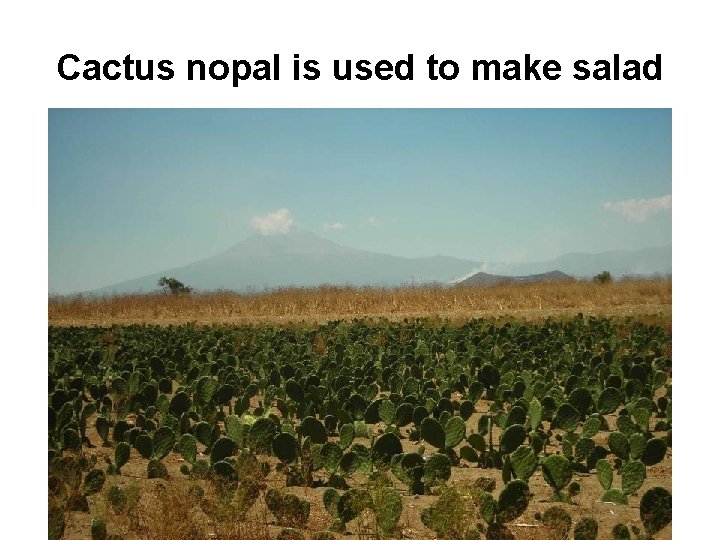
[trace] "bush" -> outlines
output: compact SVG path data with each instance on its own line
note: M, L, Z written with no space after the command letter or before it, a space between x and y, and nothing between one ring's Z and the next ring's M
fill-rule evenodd
M164 292L174 294L185 294L190 293L192 289L176 279L171 277L169 278L164 276L158 280L158 286L162 287Z
M597 283L604 284L609 283L612 281L612 277L610 273L608 271L604 271L594 276L593 281Z

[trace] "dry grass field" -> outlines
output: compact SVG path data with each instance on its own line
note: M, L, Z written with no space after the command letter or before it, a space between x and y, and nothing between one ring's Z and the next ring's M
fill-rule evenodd
M631 316L660 323L669 326L671 321L672 284L671 279L618 281L605 284L581 281L523 284L504 284L488 287L417 287L389 288L320 287L313 289L283 289L257 293L220 292L184 295L152 294L123 295L98 298L82 297L49 298L48 311L49 326L132 324L136 323L175 324L195 321L200 324L251 324L322 323L330 320L366 317L386 317L392 320L407 318L445 318L460 321L475 317L541 320L550 317L571 317L580 312L587 315L618 317Z

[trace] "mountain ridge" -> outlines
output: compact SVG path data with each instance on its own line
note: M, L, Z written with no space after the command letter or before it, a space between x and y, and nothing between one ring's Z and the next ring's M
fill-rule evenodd
M669 273L670 266L666 260L659 264L655 261L667 256L655 254L651 257L653 269L648 272L618 272L624 264L616 260L613 268L603 267L603 254L566 254L565 266L581 269L593 268L590 272L580 273L568 271L555 263L561 258L545 262L516 264L486 263L442 255L412 258L380 253L344 246L310 232L294 228L289 233L273 235L251 235L217 254L191 263L100 288L89 294L118 294L156 291L158 278L165 276L173 277L198 291L221 290L249 291L285 287L311 287L323 285L388 286L431 283L451 284L481 271L504 276L529 276L557 270L578 277L595 274L608 269L612 274L631 273ZM635 261L624 265L629 269L642 267ZM621 259L615 251L609 259ZM636 252L623 252L627 258Z

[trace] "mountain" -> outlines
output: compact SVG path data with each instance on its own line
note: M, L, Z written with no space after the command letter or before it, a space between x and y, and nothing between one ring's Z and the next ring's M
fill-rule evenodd
M627 274L642 275L657 273L671 274L671 246L634 251L615 251L596 254L577 253L564 255L550 261L518 264L484 263L444 256L409 258L377 253L343 246L306 231L295 229L285 234L250 236L220 254L189 264L113 285L97 290L93 294L115 294L158 291L158 279L164 276L173 277L198 291L216 290L221 289L243 291L283 287L312 287L320 285L393 286L439 282L447 284L461 282L481 271L502 278L522 276L529 279L554 271L577 277L590 277L606 269L616 277Z
M655 274L668 275L672 274L672 250L671 245L653 247L636 250L616 250L593 254L589 253L569 253L548 261L540 262L509 264L487 264L482 270L489 273L514 276L539 274L555 270L577 277L591 277L606 269L614 276L634 275L643 276Z
M502 283L518 283L541 282L552 282L572 280L572 277L560 271L551 271L546 273L523 276L510 276L490 274L485 272L478 272L460 281L454 282L458 286L490 286Z
M97 293L106 294L157 291L157 280L163 276L173 277L196 290L257 290L280 287L310 287L324 284L389 286L413 283L449 282L458 276L467 274L478 266L477 262L442 256L418 258L408 258L355 249L339 245L309 232L296 229L288 233L279 235L253 235L215 256L184 266L167 270L100 289Z

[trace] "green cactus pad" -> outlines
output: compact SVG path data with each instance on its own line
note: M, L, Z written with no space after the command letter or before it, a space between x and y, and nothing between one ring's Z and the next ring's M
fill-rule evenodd
M402 499L398 492L392 487L382 487L375 494L373 502L373 508L377 523L382 531L387 535L394 531L399 521L403 509Z
M667 444L664 439L658 438L653 438L648 441L640 459L647 466L658 464L664 459L667 449Z
M476 463L479 461L479 457L477 453L473 448L474 447L467 445L469 446L464 446L460 448L459 454L459 458L471 463Z
M569 461L563 456L559 455L551 455L542 460L541 465L543 476L553 489L558 491L564 488L571 480L573 475L572 468Z
M175 436L173 430L166 426L164 426L157 429L153 434L152 441L153 439L153 459L163 460L170 452L173 448L175 443Z
M626 436L620 432L611 432L608 438L608 444L610 451L622 460L628 460L630 453L630 445Z
M282 463L292 463L297 457L297 442L294 436L288 433L282 432L273 437L272 448L273 453Z
M473 494L473 500L479 511L480 515L488 525L494 522L497 511L497 501L493 498L491 494L486 491L480 490L476 490Z
M580 413L574 406L569 403L562 403L558 409L556 414L554 423L563 430L570 431L574 431L577 427L580 420Z
M238 448L236 443L228 437L224 436L218 439L212 446L210 454L210 461L213 465L217 462L235 454Z
M189 411L192 405L192 401L185 391L180 391L175 394L170 401L169 408L170 412L174 415L179 418L185 412Z
M615 488L611 488L604 492L601 498L602 502L612 502L618 504L627 505L628 503L627 495L619 489Z
M576 525L574 530L573 537L574 540L596 540L599 528L598 523L594 518L586 516L580 519Z
M120 470L129 460L131 452L130 453L131 448L129 444L123 441L117 444L115 448L115 471L119 474Z
M645 492L640 502L640 515L644 528L648 535L652 535L658 532L664 528L671 522L672 516L672 494L662 487L654 487Z
M371 454L373 461L378 461L384 464L389 464L393 455L400 454L402 453L402 445L400 440L394 433L383 433L375 442L372 448Z
M542 417L542 406L537 398L533 398L528 407L528 422L532 430L535 431L540 425Z
M502 524L511 522L518 517L526 510L529 503L530 495L529 489L527 483L522 480L511 480L505 487L499 496L497 510L498 522Z
M394 403L388 399L384 399L379 403L378 413L380 418L386 425L390 425L395 423L396 408Z
M344 454L340 460L338 467L342 474L346 475L350 475L359 469L360 465L360 459L357 453L351 451Z
M604 490L607 490L611 488L613 479L613 471L610 462L605 459L599 459L596 464L597 478Z
M616 422L617 429L627 437L630 437L632 434L637 432L637 427L630 417L627 415L619 415Z
M196 463L197 451L197 441L194 436L188 433L184 433L180 438L178 442L178 451L186 461L192 464Z
M444 448L453 448L465 439L466 429L465 421L460 416L453 416L446 422L444 427L445 433L445 441Z
M102 517L98 516L94 516L91 521L90 531L92 540L106 540L107 536L107 528L105 522Z
M643 462L637 461L629 461L623 465L621 472L622 486L622 491L626 494L631 494L637 491L642 485L646 476L646 468Z
M169 479L169 474L163 462L157 459L152 459L148 462L147 471L147 475L149 479L157 478L162 479Z
M325 444L327 441L327 432L323 423L315 417L305 417L301 423L299 430L301 434L309 438L315 444Z
M101 490L105 482L106 478L104 471L95 468L90 470L85 477L83 483L83 495L89 495L95 493Z
M569 513L563 508L559 506L552 506L547 508L542 515L542 524L553 533L549 538L560 539L565 539L569 537L569 534L572 527L572 519Z
M519 424L513 424L505 429L501 434L500 439L500 452L504 454L510 453L517 449L525 440L527 436L524 426Z
M630 530L623 524L617 523L613 528L611 532L613 540L631 540Z
M424 469L423 483L424 482L429 485L433 485L441 482L446 481L450 478L451 470L451 462L447 455L439 453L432 454L425 462Z
M368 492L362 489L353 488L346 491L339 499L337 505L338 517L343 523L347 523L356 517L364 510L372 506L372 500Z
M300 403L305 401L305 397L303 389L301 385L293 379L288 379L285 384L285 389L287 396L294 401Z
M510 456L511 465L516 477L521 480L528 481L535 471L538 463L537 457L534 451L531 447L523 445L517 448Z
M334 442L327 442L322 447L320 451L321 460L325 469L331 474L335 473L343 456L342 450L338 444Z
M339 443L342 449L344 450L349 447L352 443L355 437L355 430L353 424L345 424L340 428L339 435Z
M329 488L324 491L323 496L323 504L326 510L329 514L335 518L339 517L338 516L338 509L337 507L340 496L338 492L333 488Z
M138 452L143 457L147 459L151 459L153 454L153 443L152 439L148 434L143 432L137 436L134 443L134 447Z
M225 426L226 436L230 438L235 441L238 446L243 446L243 439L245 428L240 419L237 415L233 414L229 415L225 418Z
M431 417L426 417L422 422L420 427L422 439L434 447L439 449L443 449L445 444L445 432L439 421Z
M255 452L263 452L270 453L272 442L278 430L277 424L269 418L261 417L254 422L246 432L246 438L248 447ZM320 424L324 434L326 430L320 420L315 419Z
M467 436L467 440L470 445L477 451L481 452L485 452L486 448L486 443L483 437L478 433L472 433Z
M633 433L629 438L630 453L630 457L635 460L640 459L644 452L646 447L646 440L644 436L640 433Z
M591 438L595 436L601 429L602 425L601 421L597 418L588 418L583 427L582 435L586 438Z
M61 506L51 502L48 507L48 536L49 540L61 540L63 536L65 527L65 521L63 509Z

